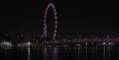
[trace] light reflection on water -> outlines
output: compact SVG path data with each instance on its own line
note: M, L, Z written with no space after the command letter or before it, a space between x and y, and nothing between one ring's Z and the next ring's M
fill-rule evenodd
M115 46L86 46L88 47L80 46L82 47L78 47L66 48L67 47L63 48L64 47L56 48L31 48L30 53L30 60L112 60L113 58L118 59L119 59L119 47ZM29 59L27 58L28 54L27 56L28 51L27 53L27 48L12 48L14 49L6 50L0 49L0 54L1 58L0 59L7 60L25 60Z

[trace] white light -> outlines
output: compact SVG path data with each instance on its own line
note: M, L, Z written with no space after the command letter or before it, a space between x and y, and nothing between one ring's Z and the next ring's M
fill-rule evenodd
M11 42L3 41L5 42L1 42L0 45L2 48L7 49L11 48L13 46Z
M104 45L106 45L106 42L101 43Z
M30 40L29 42L28 40L27 45L30 46L31 44Z
M20 43L16 46L21 47L30 47L31 46L31 42L29 41L24 43Z
M113 43L111 42L109 42L108 45L113 45Z
M85 43L86 47L88 44L86 41Z

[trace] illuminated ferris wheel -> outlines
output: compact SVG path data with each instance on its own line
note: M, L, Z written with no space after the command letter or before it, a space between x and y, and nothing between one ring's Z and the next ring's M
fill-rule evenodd
M43 22L43 32L41 36L43 38L51 38L53 40L57 39L56 38L58 25L58 19L56 9L54 4L53 3L49 3L46 8L45 10Z

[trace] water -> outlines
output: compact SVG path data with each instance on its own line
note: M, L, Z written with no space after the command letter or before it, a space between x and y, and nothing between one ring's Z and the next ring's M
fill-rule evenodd
M115 60L119 60L119 47L115 45L113 46L109 46L97 45L83 46L83 45L79 47L70 47L72 48L67 47L63 47L55 48L57 47L53 48L54 47L48 48L13 48L9 50L0 49L0 60L110 60L114 59Z

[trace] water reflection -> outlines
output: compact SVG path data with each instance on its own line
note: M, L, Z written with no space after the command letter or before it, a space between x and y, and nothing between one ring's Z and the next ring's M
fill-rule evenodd
M85 42L83 45L83 42L80 46L74 47L50 47L42 48L44 47L40 48L30 48L30 56L29 60L113 60L111 59L119 60L119 49L118 44L112 45L103 45L99 43L88 43L88 45L85 45ZM19 47L15 47L8 50L7 48L7 50L0 48L0 60L28 60L28 48L23 48L21 47L17 48Z

